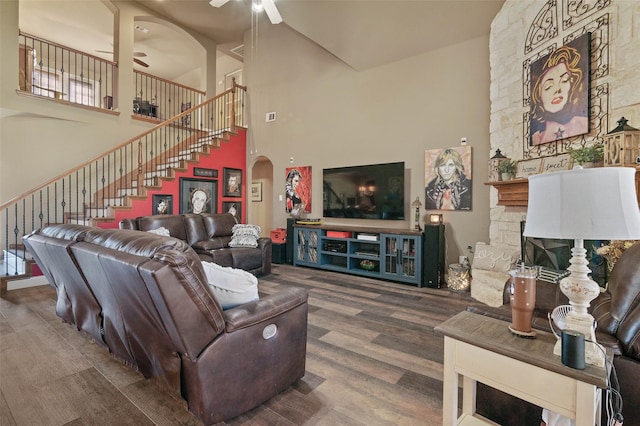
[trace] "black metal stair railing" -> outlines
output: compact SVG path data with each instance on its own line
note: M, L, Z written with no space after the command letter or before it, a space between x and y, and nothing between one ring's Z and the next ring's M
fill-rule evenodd
M196 105L199 105L205 98L205 92L151 75L140 71L134 70L134 87L135 95L133 98L133 113L140 116L159 119L163 120L174 116ZM191 118L187 116L183 119L187 121Z
M95 226L101 221L108 221L115 209L127 206L131 197L146 196L145 187L161 185L161 177L173 174L172 169L184 166L184 160L191 160L194 152L206 150L216 139L225 136L225 132L235 132L237 127L246 127L245 118L246 88L234 82L232 88L214 98L186 110L118 146L110 151L91 160L42 184L26 193L0 205L0 243L4 259L0 276L23 275L22 260L27 255L22 245L21 237L47 225L57 223L74 223Z
M109 110L116 108L122 111L132 111L133 115L160 120L167 119L203 102L205 98L206 92L133 69L134 85L134 94L118 106L118 100L114 98L114 81L117 71L117 63L100 58L20 31L19 36L19 88L21 92L65 102L91 107ZM185 120L191 119L185 115Z

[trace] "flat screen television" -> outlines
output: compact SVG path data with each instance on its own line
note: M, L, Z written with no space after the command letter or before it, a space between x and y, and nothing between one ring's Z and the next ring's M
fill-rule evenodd
M404 203L404 162L323 169L323 217L389 220L405 220Z

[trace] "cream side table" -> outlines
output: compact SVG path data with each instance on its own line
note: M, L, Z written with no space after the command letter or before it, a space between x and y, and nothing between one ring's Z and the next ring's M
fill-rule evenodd
M444 335L443 420L443 426L496 424L476 413L476 383L480 382L575 420L577 426L587 426L600 425L601 390L607 387L607 372L605 368L589 365L583 370L572 369L563 365L559 356L552 354L556 338L550 333L538 330L537 339L526 339L514 336L509 331L507 322L465 311L458 314L436 327L436 331ZM462 414L458 417L458 388L462 376ZM606 359L611 360L610 351Z

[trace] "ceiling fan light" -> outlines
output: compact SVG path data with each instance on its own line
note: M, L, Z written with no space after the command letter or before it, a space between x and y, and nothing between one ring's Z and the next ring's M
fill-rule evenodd
M253 4L252 6L254 11L259 12L261 12L263 9L263 5L262 0L253 0Z

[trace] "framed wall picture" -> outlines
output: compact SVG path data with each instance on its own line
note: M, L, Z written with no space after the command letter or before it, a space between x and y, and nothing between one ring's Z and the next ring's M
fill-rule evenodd
M222 207L222 213L229 213L235 216L236 220L236 223L242 223L242 202L231 201L229 202L223 202Z
M458 146L456 147L428 150L425 151L425 210L471 210L472 198L472 146Z
M530 145L534 146L584 134L589 132L590 46L590 33L586 33L532 63L530 67L530 91L531 95L530 126Z
M154 194L152 197L152 215L165 214L169 215L173 214L173 195L169 194Z
M242 186L242 169L227 168L223 168L223 196L228 197L242 197L242 192L241 190Z
M213 180L189 178L180 178L180 213L194 213L198 214L205 213L217 213L216 209L217 203L217 181Z
M255 182L251 184L251 201L254 202L261 202L262 200L262 182Z
M312 166L301 166L297 167L285 168L285 185L286 201L285 212L295 214L294 211L300 213L304 212L311 213L312 191Z

